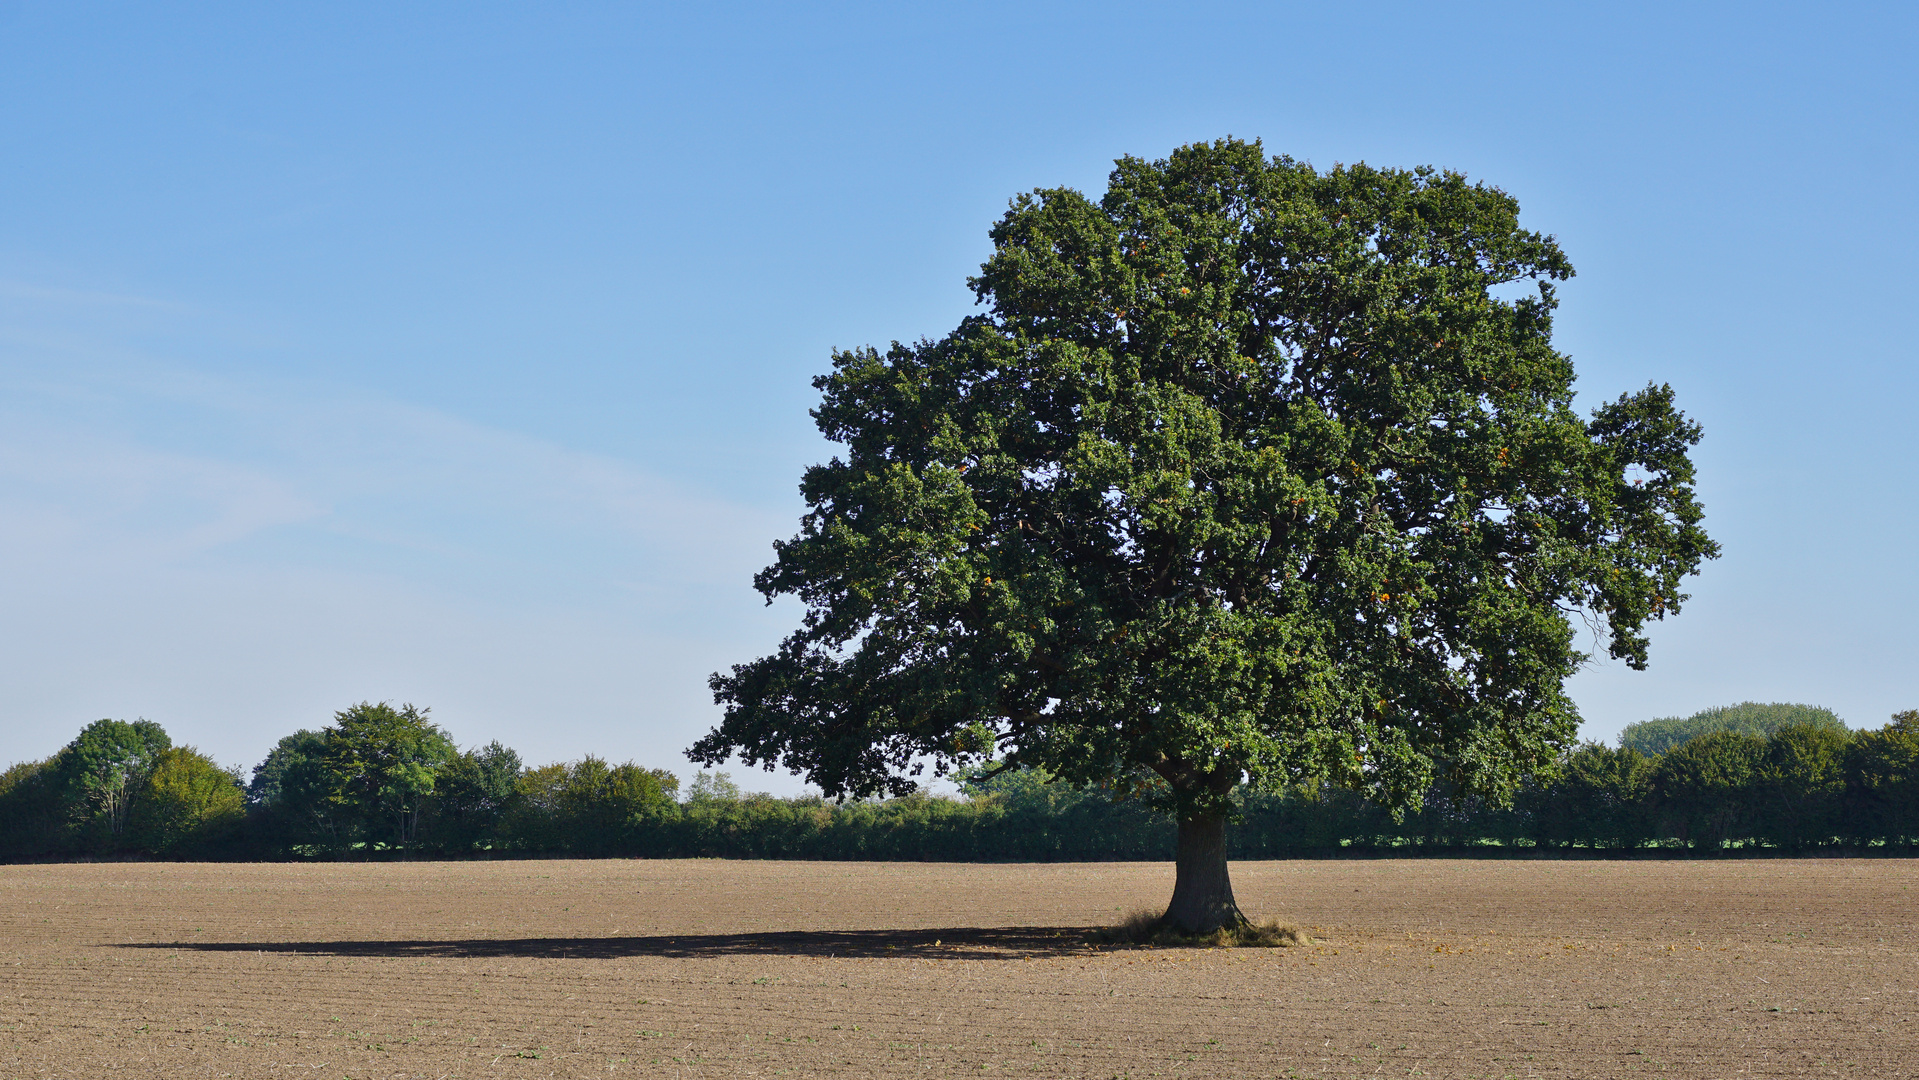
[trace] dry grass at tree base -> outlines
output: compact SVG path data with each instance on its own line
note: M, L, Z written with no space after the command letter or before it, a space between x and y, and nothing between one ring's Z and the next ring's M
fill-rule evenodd
M1245 921L1236 926L1223 927L1207 933L1189 933L1167 924L1159 911L1141 907L1129 914L1113 927L1100 929L1089 935L1089 943L1097 945L1132 945L1145 947L1192 948L1283 948L1312 943L1299 927L1273 920L1264 922Z
M1919 864L1891 859L1676 862L1351 861L1235 864L1235 890L1248 910L1290 913L1311 940L1286 949L1115 947L1089 942L1096 930L1169 895L1170 864L977 865L588 861L310 865L89 864L0 867L0 1077L338 1077L805 1076L1310 1077L1909 1076L1919 1058L1919 918L1913 902Z

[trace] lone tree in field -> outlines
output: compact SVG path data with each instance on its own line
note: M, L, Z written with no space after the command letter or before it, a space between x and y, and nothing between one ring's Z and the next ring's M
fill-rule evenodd
M1019 197L991 232L996 251L970 283L986 310L938 341L837 353L814 418L847 453L804 474L808 515L755 585L769 598L793 593L808 606L801 628L774 654L711 679L725 719L688 752L695 761L789 766L834 796L912 791L912 776L990 761L1132 791L1178 818L1177 881L1165 924L1191 932L1238 925L1224 840L1237 785L1348 784L1393 807L1415 806L1440 769L1462 788L1502 800L1573 744L1578 717L1561 684L1580 665L1572 616L1606 629L1611 656L1646 665L1645 623L1680 610L1680 581L1718 551L1702 530L1688 451L1700 435L1660 385L1576 415L1571 362L1550 344L1554 284L1573 270L1552 238L1520 229L1513 198L1450 172L1313 167L1231 139L1181 148L1165 161L1119 160L1101 201L1061 188Z

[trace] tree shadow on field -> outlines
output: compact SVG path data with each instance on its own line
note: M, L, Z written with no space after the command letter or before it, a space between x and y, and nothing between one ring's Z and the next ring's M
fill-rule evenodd
M285 954L348 957L482 959L499 958L602 959L649 957L692 959L743 956L791 955L857 958L926 958L1008 960L1088 952L1099 927L965 927L913 930L788 931L757 933L641 936L308 941L134 942L119 947L184 951Z

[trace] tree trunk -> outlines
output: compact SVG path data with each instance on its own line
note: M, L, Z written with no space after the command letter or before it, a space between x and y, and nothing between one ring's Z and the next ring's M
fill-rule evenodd
M1185 933L1209 933L1220 928L1243 925L1246 921L1235 902L1227 865L1224 816L1181 818L1178 822L1175 890L1161 923Z

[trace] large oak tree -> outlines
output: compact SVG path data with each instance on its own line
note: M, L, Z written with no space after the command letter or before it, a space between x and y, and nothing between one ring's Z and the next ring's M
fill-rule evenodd
M990 233L996 249L971 284L985 310L939 340L837 353L814 418L845 455L807 470L801 487L810 510L756 587L805 602L804 623L776 653L712 678L724 721L688 752L697 761L789 766L834 796L911 791L914 776L992 760L1147 798L1178 817L1177 880L1166 922L1192 932L1240 922L1227 871L1224 827L1241 783L1341 782L1394 806L1414 805L1440 771L1461 787L1501 799L1571 746L1578 719L1562 683L1582 662L1576 618L1635 669L1647 663L1646 623L1680 610L1681 580L1717 551L1701 528L1688 451L1700 435L1659 385L1576 414L1572 363L1550 343L1555 285L1573 272L1553 238L1520 228L1514 198L1452 172L1341 167L1324 172L1241 141L1185 146L1163 161L1120 159L1101 200L1064 188L1019 197Z

